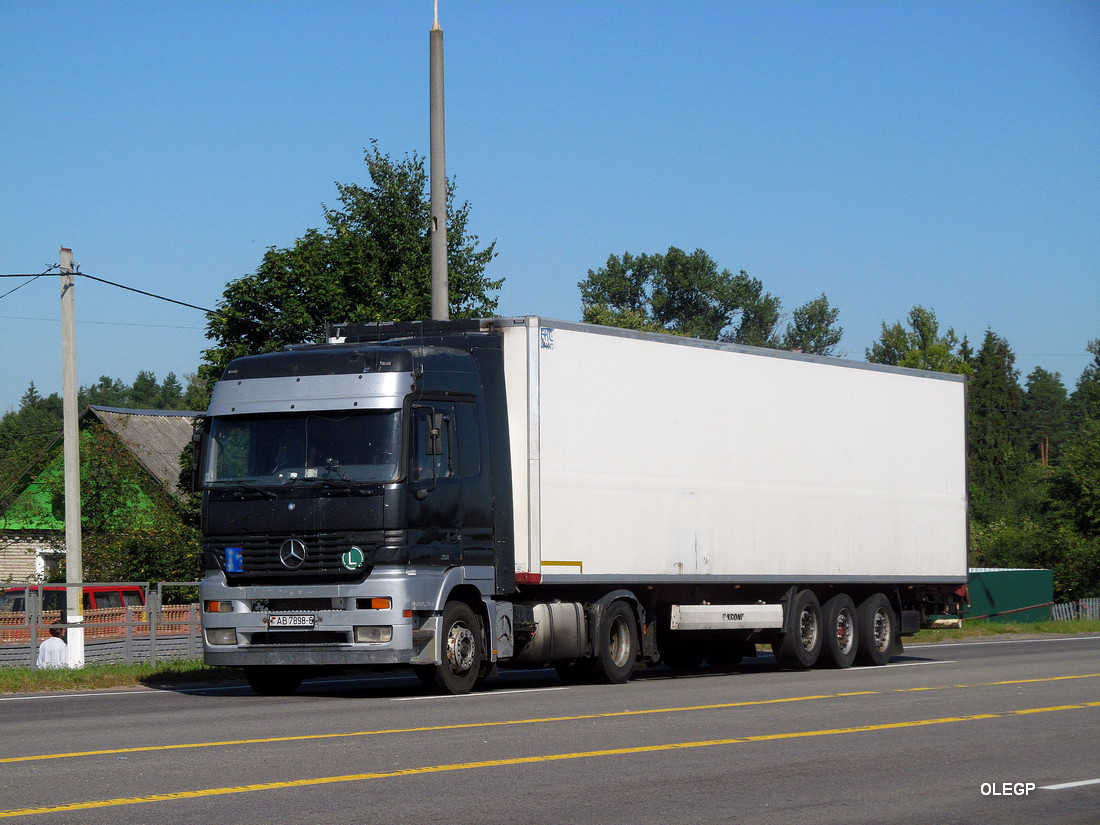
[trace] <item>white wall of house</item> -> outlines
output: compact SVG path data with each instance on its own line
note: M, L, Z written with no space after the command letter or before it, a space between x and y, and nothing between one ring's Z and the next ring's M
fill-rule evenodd
M64 556L64 536L46 532L7 531L0 534L0 582L9 583L34 583L44 581L49 574L57 569Z

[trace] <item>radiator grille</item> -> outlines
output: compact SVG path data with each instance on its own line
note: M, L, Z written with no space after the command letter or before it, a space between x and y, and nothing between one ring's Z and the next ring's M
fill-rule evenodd
M378 548L398 546L404 541L403 531L380 531L327 532L292 534L286 533L228 536L208 536L204 542L204 563L208 569L222 569L231 585L252 582L273 582L286 578L317 578L351 580L360 579L369 573ZM304 607L298 609L331 609L331 604L324 607Z

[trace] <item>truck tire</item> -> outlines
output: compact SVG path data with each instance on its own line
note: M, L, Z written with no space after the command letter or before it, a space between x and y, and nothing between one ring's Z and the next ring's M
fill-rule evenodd
M808 590L797 591L790 604L791 619L790 623L791 630L785 634L779 642L773 643L773 653L780 666L787 669L801 670L813 667L818 660L822 647L822 625L820 604L815 594Z
M452 601L447 604L443 612L441 628L442 638L442 662L438 665L419 666L415 669L422 682L430 688L454 695L469 693L479 678L484 652L483 634L480 624L472 608L464 602Z
M889 600L883 593L876 593L864 600L857 609L857 652L856 661L861 664L878 666L885 665L893 656L897 643L897 621Z
M245 666L244 675L250 687L258 694L272 696L293 694L300 687L302 680L302 674L297 668L291 667L269 666Z
M620 684L628 681L636 668L639 651L639 637L634 613L627 601L619 600L610 604L603 616L595 643L594 677L598 681L610 684Z
M851 598L844 594L839 594L829 599L822 608L823 626L823 644L820 662L823 666L844 669L850 667L855 660L858 652L857 611Z

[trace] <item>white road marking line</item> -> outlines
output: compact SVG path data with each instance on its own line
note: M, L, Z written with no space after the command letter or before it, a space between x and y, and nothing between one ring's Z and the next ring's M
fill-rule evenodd
M433 700L466 699L480 697L493 697L508 694L542 692L570 690L565 686L523 689L495 690L455 695L439 695L421 696L391 697L391 701L410 701Z
M1047 790L1059 790L1079 787L1091 785L1100 784L1100 778L1097 779L1085 780L1073 782L1057 784L1045 786L1040 786L1040 789Z
M1092 636L1078 636L1049 639L1011 639L999 641L967 642L959 642L945 641L936 643L914 644L915 645L905 644L905 650L932 648L946 648L968 646L979 646L1034 643L1047 643L1077 641L1100 641L1100 636Z

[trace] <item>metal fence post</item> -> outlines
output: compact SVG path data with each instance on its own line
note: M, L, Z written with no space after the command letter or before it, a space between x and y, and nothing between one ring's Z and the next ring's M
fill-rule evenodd
M35 672L37 668L38 629L41 615L41 591L36 590L32 591L30 587L24 587L24 596L25 619L29 624L30 654L30 669ZM34 599L30 598L33 591Z
M150 638L150 665L155 666L157 662L157 626L160 620L161 608L162 601L161 596L160 585L158 584L157 590L148 592L146 604L147 616L149 622Z

